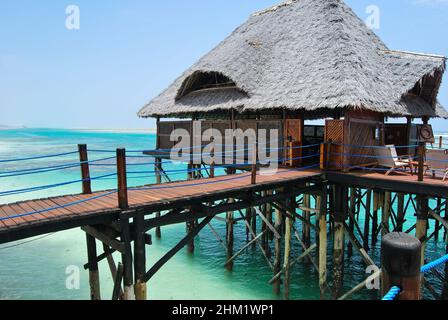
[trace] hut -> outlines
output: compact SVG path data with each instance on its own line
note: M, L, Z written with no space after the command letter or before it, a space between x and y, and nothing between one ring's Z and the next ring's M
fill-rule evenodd
M347 154L370 154L372 149L352 150L352 146L372 146L390 143L405 145L418 139L418 128L411 120L420 117L426 125L430 118L448 117L448 113L438 102L437 97L446 63L446 57L390 50L342 0L290 0L268 9L254 14L247 21L179 77L168 88L142 108L138 114L141 118L153 117L157 119L158 149L170 149L174 143L169 138L170 133L175 127L191 131L193 119L203 121L202 129L215 128L222 131L229 128L279 129L280 133L280 142L290 156L298 156L293 151L294 147L331 141L335 144L331 162L341 169L368 163L370 158L351 157ZM387 125L385 119L389 117L408 118L406 123L395 125ZM307 126L305 120L325 119L325 126ZM164 118L189 119L181 121L159 121ZM293 161L285 161L292 165L300 164ZM315 149L302 152L315 153Z

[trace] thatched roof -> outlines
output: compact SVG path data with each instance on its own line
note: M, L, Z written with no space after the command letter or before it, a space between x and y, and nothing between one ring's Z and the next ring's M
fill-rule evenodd
M365 25L342 0L290 0L270 9L252 15L247 22L235 30L232 34L180 76L171 86L140 110L139 117L189 117L195 114L214 113L234 109L243 112L265 112L269 109L301 110L310 117L337 109L354 108L363 108L393 116L411 116L448 117L448 113L437 101L437 95L445 68L446 58L438 56L392 51Z

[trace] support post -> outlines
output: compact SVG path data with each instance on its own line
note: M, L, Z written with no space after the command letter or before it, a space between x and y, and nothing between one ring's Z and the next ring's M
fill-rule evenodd
M424 171L425 161L426 147L426 143L424 142L419 142L418 151L418 181L424 181Z
M443 136L440 136L439 139L439 149L443 149Z
M138 213L134 220L135 233L134 246L134 257L135 279L135 283L134 288L136 300L147 300L147 287L146 283L144 279L146 271L146 262L145 241L144 220L144 216L142 213Z
M346 218L347 212L348 194L348 190L346 186L335 185L335 198L334 227L334 241L333 254L334 294L334 298L337 299L341 294L342 287L343 283L344 263L344 225Z
M391 212L391 192L385 192L384 195L384 203L382 213L381 229L382 237L383 237L390 232L389 229L389 223Z
M156 158L155 161L155 168L156 184L161 184L162 182L161 174L162 166L162 159L160 158ZM161 237L161 229L160 227L156 227L155 234L157 239L160 239ZM156 218L159 218L161 216L161 212L156 212L155 214Z
M349 208L350 212L349 217L349 228L350 232L354 232L355 217L356 201L356 189L352 187L349 189L350 195L350 199L349 204L350 204ZM353 253L353 246L351 242L349 242L347 246L347 255L349 258L352 257Z
M403 230L403 226L405 218L404 201L405 196L401 193L398 193L397 196L397 230L398 232L402 232Z
M274 275L278 274L281 270L280 264L281 258L281 238L279 237L280 238L275 237L274 260ZM279 209L275 209L275 224L274 226L276 231L280 234L282 234L281 230L283 222L283 216ZM279 277L273 284L273 291L276 295L280 294L281 277Z
M196 222L195 220L191 220L186 223L186 230L187 234L189 234L194 230L196 226ZM193 254L194 254L195 248L195 244L194 242L195 238L193 238L188 242L187 247L187 249L188 253Z
M292 229L293 221L292 219L293 213L289 212L288 212L291 217L286 217L285 226L285 238L284 267L284 296L286 300L289 300L290 294L290 264L291 266L290 257L291 251Z
M426 245L424 242L425 238L426 240L428 226L429 206L429 201L426 196L418 195L417 198L417 213L416 234L416 238L422 242L421 249L421 266L425 265L424 264L425 253Z
M118 198L119 202L119 208L123 210L128 210L128 203L127 184L126 161L126 149L117 149L116 153L117 163Z
M396 298L399 300L421 300L421 243L415 238L405 233L391 233L384 236L382 243L382 293L383 297L393 286L398 286L401 290L400 295Z
M233 255L234 251L234 213L233 211L229 211L228 213L227 211L227 217L226 221L227 225L226 234L227 261L229 261ZM233 268L233 264L234 266L233 260L226 264L226 269L232 272ZM228 202L230 203L228 204L234 203L234 199L230 198Z
M376 245L377 241L378 219L378 212L381 206L380 203L380 199L381 197L379 193L380 192L374 191L373 196L374 201L373 208L372 228L372 247L373 249Z
M304 204L303 216L305 221L302 221L302 240L305 246L304 249L305 252L310 247L311 243L311 229L309 225L311 221L310 220L311 215L309 211L308 211L311 207L311 199L309 194L305 194L304 196L303 194L303 206ZM311 259L308 255L304 260L305 263L311 263Z
M445 276L445 280L443 284L442 297L443 300L448 300L448 262L447 262L444 267ZM446 198L445 200L445 218L447 221L448 217L448 201ZM446 229L444 234L445 236L446 250L446 254L448 254L448 235L446 231Z
M88 258L89 270L89 278L90 290L91 300L101 300L100 287L99 273L98 269L97 254L96 239L92 236L86 233L86 238Z
M124 300L134 300L135 298L133 284L133 261L131 243L129 220L127 219L121 221L121 241L124 245L124 253L122 253L122 262L124 270L123 276L124 290Z
M318 265L319 271L319 280L320 296L321 300L325 298L325 291L327 279L327 223L326 218L327 214L327 207L326 198L327 200L326 191L328 187L324 186L323 191L323 195L317 197L317 203L316 207L319 208L318 218L319 228L318 230L319 234L319 261Z
M369 251L370 227L371 204L372 196L372 191L369 189L367 190L366 199L365 221L364 228L364 241L363 246L366 251Z
M87 145L83 144L79 144L81 145L78 145L79 157L81 165L81 170L82 184L83 194L91 194L92 192L91 185L90 172L88 158Z

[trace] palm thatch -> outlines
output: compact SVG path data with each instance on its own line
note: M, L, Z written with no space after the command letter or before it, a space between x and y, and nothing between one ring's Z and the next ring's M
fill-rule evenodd
M436 101L446 63L446 57L394 51L390 51L386 46L342 0L290 0L270 9L255 14L214 49L198 61L163 92L142 108L138 115L142 117L191 117L195 114L225 114L232 109L242 112L266 113L267 111L286 110L300 111L308 118L317 118L336 110L356 109L360 108L382 113L389 116L438 117L448 117L448 112Z

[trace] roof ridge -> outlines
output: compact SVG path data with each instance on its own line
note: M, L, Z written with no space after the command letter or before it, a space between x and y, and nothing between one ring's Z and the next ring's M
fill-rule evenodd
M421 57L432 58L447 60L447 57L440 55L430 54L414 52L409 51L397 50L380 50L380 52L382 52L386 54L395 54L408 55Z
M289 6L294 4L301 0L287 0L283 2L266 9L253 13L251 16L260 16L264 14L274 12L281 8Z

